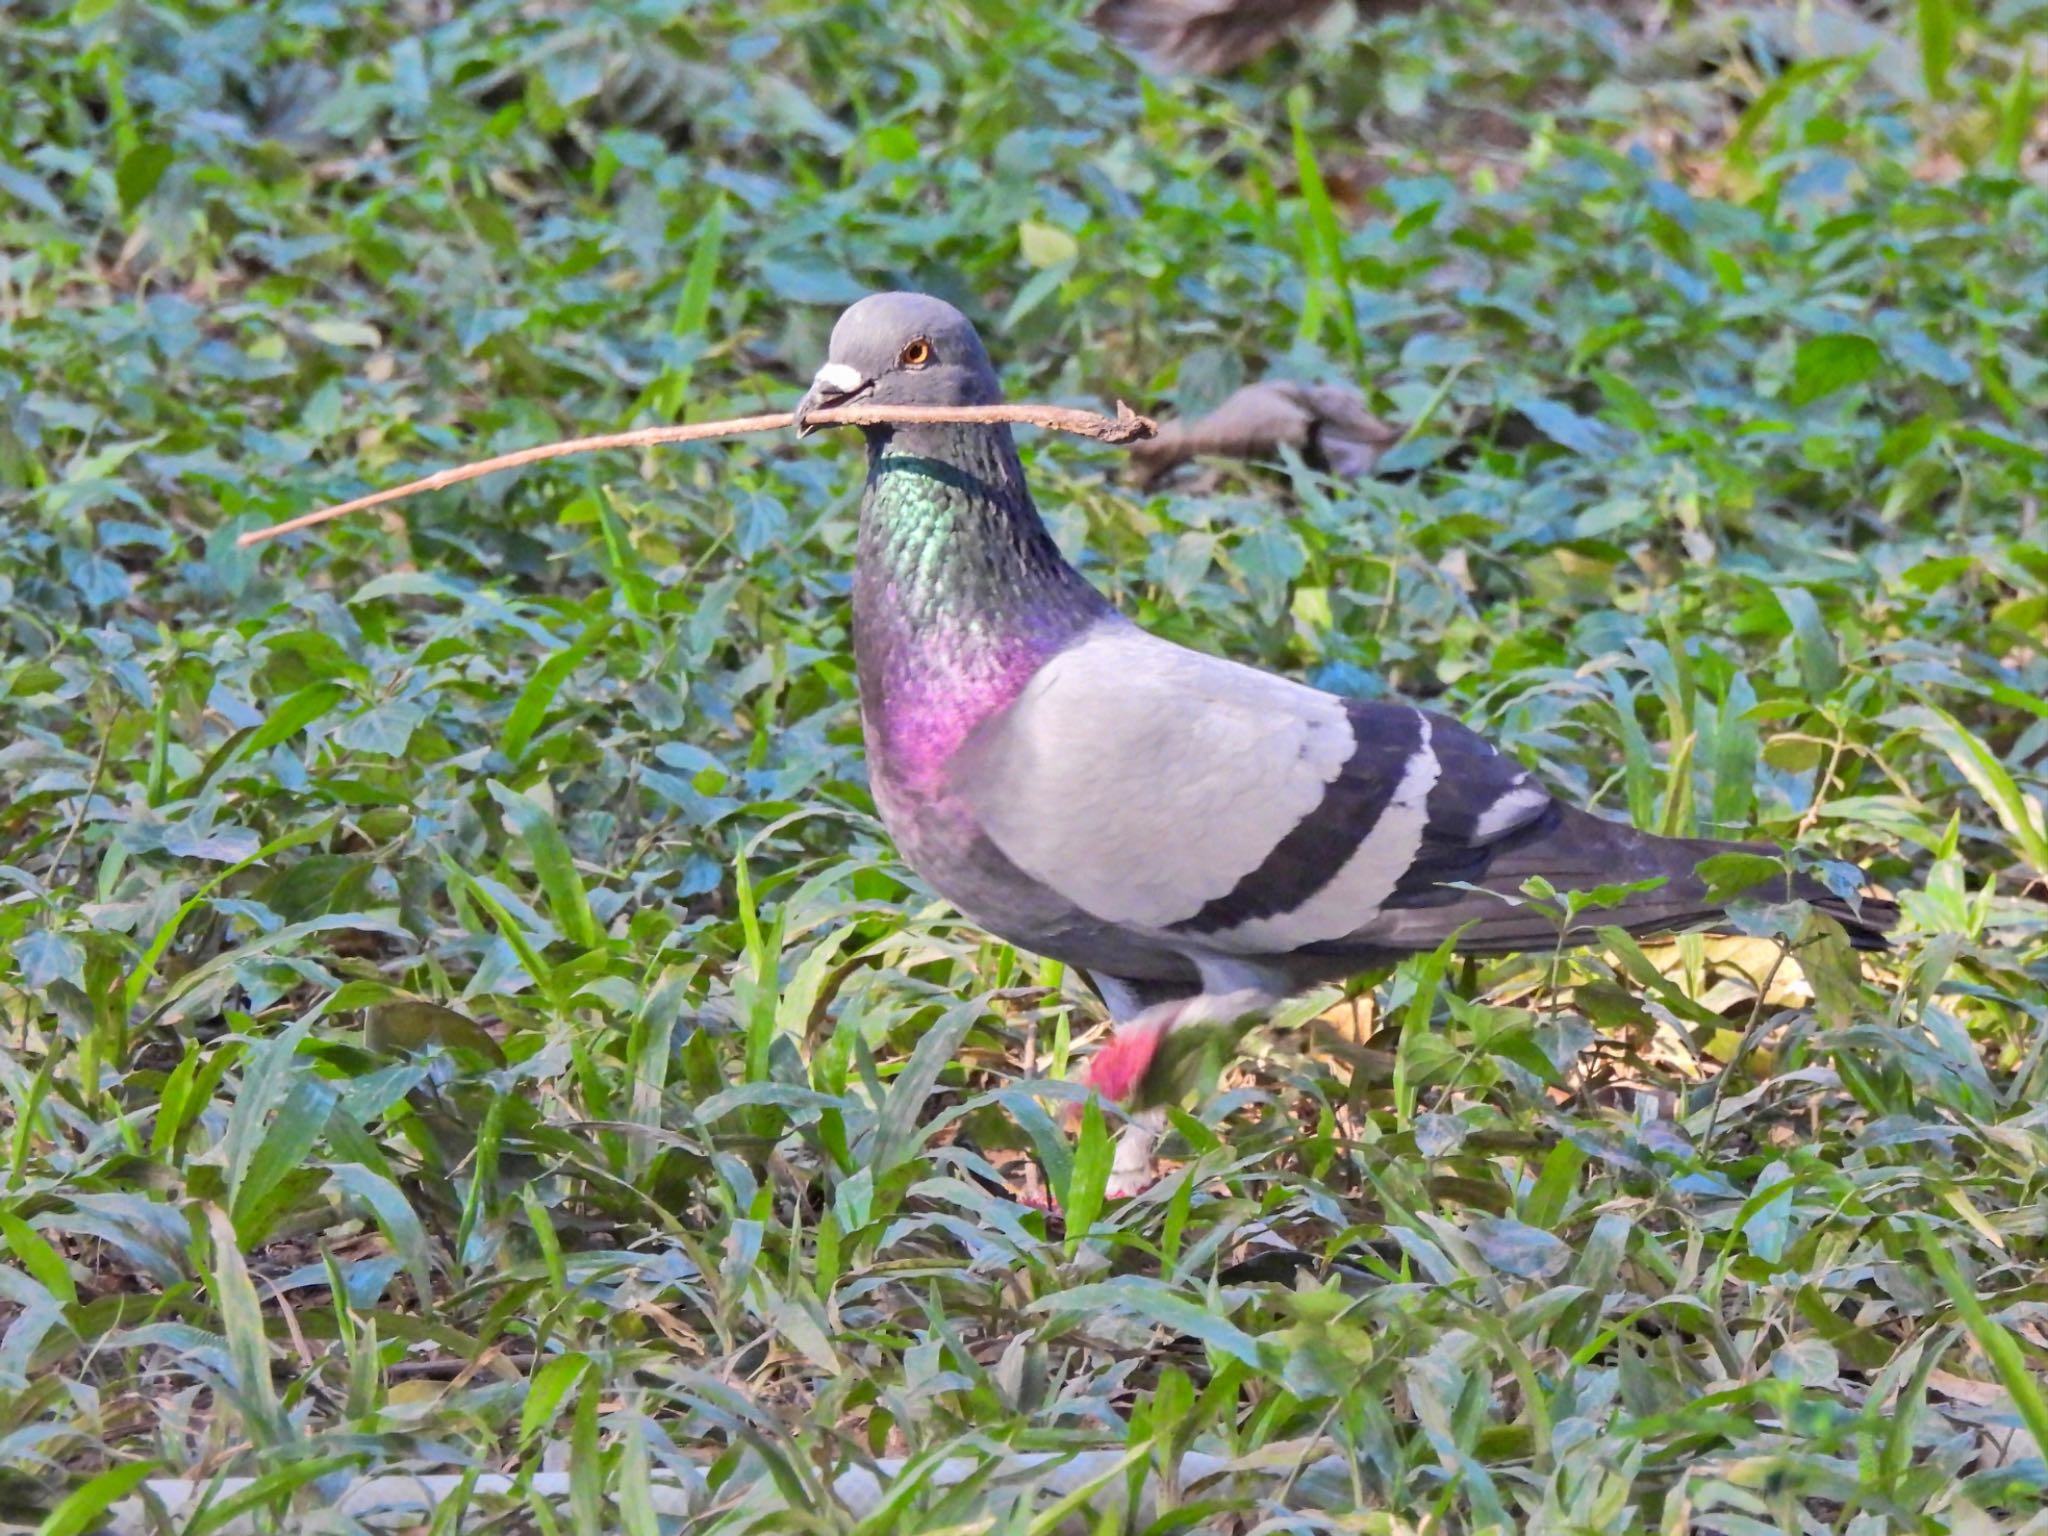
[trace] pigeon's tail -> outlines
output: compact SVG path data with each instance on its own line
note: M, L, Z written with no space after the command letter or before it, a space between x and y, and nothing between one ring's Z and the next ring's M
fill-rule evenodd
M1869 951L1887 950L1886 932L1896 924L1899 910L1892 901L1868 894L1852 905L1809 875L1786 876L1719 899L1711 898L1696 866L1716 854L1744 852L1778 856L1777 848L1710 839L1662 837L1561 805L1555 818L1548 817L1499 845L1484 872L1470 879L1471 891L1440 887L1413 906L1387 910L1355 939L1402 952L1432 948L1469 922L1456 947L1461 953L1508 953L1549 948L1558 941L1557 924L1548 913L1501 900L1503 896L1526 902L1520 888L1530 877L1541 876L1560 892L1662 879L1656 889L1632 894L1615 907L1584 910L1574 921L1575 929L1611 925L1643 937L1700 927L1724 916L1727 900L1801 898L1842 924L1854 948Z

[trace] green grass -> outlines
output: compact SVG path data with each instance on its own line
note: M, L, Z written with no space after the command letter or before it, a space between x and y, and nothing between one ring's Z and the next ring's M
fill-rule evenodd
M1318 38L1222 83L1147 78L1063 4L394 5L77 0L0 16L0 342L0 1321L0 1516L82 1532L142 1477L265 1476L243 1505L290 1530L367 1472L511 1473L514 1491L447 1503L434 1530L1879 1532L2014 1528L2044 1519L2048 1287L2048 161L2035 120L2048 68L2040 5L1923 3L1876 22L1825 9L1630 11L1447 4ZM235 533L444 464L575 433L789 406L845 301L896 284L955 296L980 320L1014 397L1195 412L1264 373L1357 380L1409 435L1368 483L1334 484L1295 464L1133 493L1113 451L1033 435L1028 464L1059 537L1132 615L1172 637L1348 691L1429 697L1497 736L1564 794L1666 831L1748 830L1870 867L1908 913L1896 954L1861 963L1776 910L1744 911L1739 936L1373 975L1253 1037L1245 1066L1174 1119L1175 1175L1133 1203L1100 1200L1113 1114L1065 1132L1053 1089L1101 1017L1075 976L989 941L919 887L878 833L860 759L847 612L858 445L767 440L546 465L245 553ZM830 1490L877 1455L910 1460L866 1526ZM1062 1499L1008 1458L1023 1451L1112 1453ZM654 1511L648 1469L688 1464L709 1488L688 1518ZM1190 1485L1189 1453L1241 1474ZM1085 1222L1030 1207L1033 1181Z

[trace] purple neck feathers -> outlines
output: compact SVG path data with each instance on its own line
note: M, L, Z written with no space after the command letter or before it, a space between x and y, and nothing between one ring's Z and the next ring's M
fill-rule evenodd
M873 430L869 436L869 475L862 507L855 582L854 627L864 721L873 771L912 794L935 791L955 751L977 725L1009 704L1044 663L1109 610L1106 600L1064 561L1031 501L1007 426L959 425Z

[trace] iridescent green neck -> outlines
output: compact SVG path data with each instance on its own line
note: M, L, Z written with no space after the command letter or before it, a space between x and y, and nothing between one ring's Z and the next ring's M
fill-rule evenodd
M1062 558L1031 500L1009 431L1002 426L960 425L877 431L870 436L868 482L862 508L855 586L855 637L864 713L872 751L883 770L915 784L932 780L973 725L1012 699L1044 661L1109 610L1107 602Z

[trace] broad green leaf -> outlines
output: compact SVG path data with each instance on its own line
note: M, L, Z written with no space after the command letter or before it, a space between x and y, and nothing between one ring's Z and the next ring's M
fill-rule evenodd
M116 185L123 212L132 212L153 192L175 159L175 152L170 145L157 142L146 142L136 146L122 158L116 172Z
M769 1321L791 1347L808 1362L832 1376L845 1374L846 1365L833 1345L825 1323L810 1310L817 1304L799 1292L788 1294L768 1290L763 1296L763 1307Z
M1766 1263L1775 1264L1782 1258L1790 1237L1794 1194L1799 1181L1783 1161L1774 1161L1756 1178L1754 1191L1737 1212L1734 1228L1741 1232L1751 1252Z
M309 685L281 700L270 712L267 718L241 743L240 756L255 757L292 738L309 725L322 717L349 695L345 687L337 683L323 682Z
M336 746L347 752L364 753L398 759L406 753L414 734L427 718L429 706L420 699L394 699L376 703L344 722L334 731L332 739Z
M75 1306L78 1301L76 1287L66 1261L46 1240L19 1217L10 1212L0 1211L0 1236L13 1260L63 1306Z
M1030 1303L1031 1312L1085 1313L1097 1309L1115 1310L1194 1338L1257 1370L1262 1362L1258 1341L1222 1316L1160 1283L1134 1275L1119 1279L1070 1287Z
M1525 1279L1540 1279L1561 1273L1571 1262L1571 1249L1553 1234L1519 1221L1506 1218L1484 1218L1467 1225L1466 1235L1480 1255L1494 1269Z
M663 1525L653 1500L654 1474L645 1432L639 1425L628 1425L621 1434L615 1487L620 1526L626 1536L662 1536Z
M323 839L335 824L331 818L290 830L210 878L157 929L148 947L122 983L123 1006L133 1009L155 977L159 962L176 939L184 922L203 907L212 893L241 872L291 848ZM337 914L287 926L253 939L236 950L217 956L179 979L157 1003L157 1012L229 963L289 946L299 939L340 927L385 928L404 935L381 919L364 914Z
M539 1367L530 1377L521 1414L519 1439L522 1445L530 1443L539 1432L553 1423L563 1400L590 1371L592 1363L589 1357L579 1354L566 1354L555 1357Z
M1784 861L1768 855L1736 851L1711 855L1696 867L1700 878L1706 882L1708 899L1722 901L1747 892L1761 890L1769 893L1765 899L1781 899L1787 876Z
M12 954L23 984L31 988L44 988L59 980L75 986L83 986L85 958L84 947L69 935L38 928L14 940Z
M1795 406L1807 405L1873 378L1883 366L1883 356L1876 343L1866 336L1849 331L1807 337L1799 343L1794 359L1792 377L1786 399Z
M598 1394L602 1389L595 1372L586 1372L575 1397L575 1417L569 1426L569 1526L576 1536L613 1536L604 1523L604 1455L598 1440Z
M1792 627L1795 649L1802 679L1811 700L1817 701L1831 693L1839 686L1842 676L1842 665L1834 636L1829 629L1811 592L1801 586L1779 583L1772 590Z
M274 1208L273 1197L287 1178L305 1169L307 1156L318 1143L339 1095L334 1085L310 1071L302 1071L291 1084L274 1117L263 1130L252 1157L228 1190L241 1246L253 1248L268 1240ZM246 1092L235 1104L238 1115L247 1097Z
M257 1044L250 1053L232 1109L220 1153L226 1170L225 1183L231 1202L237 1199L267 1141L297 1139L304 1127L281 1123L280 1115L297 1083L313 1076L312 1062L299 1056L310 1035L313 1018L309 1015L300 1017L276 1035ZM312 1142L309 1136L290 1158L294 1166ZM319 1124L311 1129L317 1137Z
M366 1167L353 1163L335 1163L327 1169L330 1180L338 1191L367 1205L404 1265L418 1297L423 1302L433 1296L431 1252L424 1226L402 1191L388 1179Z
M1536 1228L1548 1231L1564 1217L1577 1177L1587 1162L1587 1153L1571 1141L1559 1141L1545 1157L1541 1171L1522 1208L1524 1219Z

